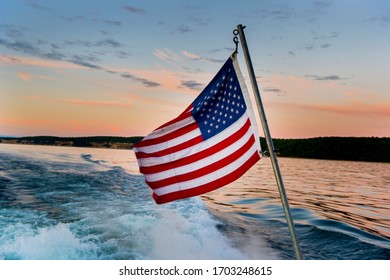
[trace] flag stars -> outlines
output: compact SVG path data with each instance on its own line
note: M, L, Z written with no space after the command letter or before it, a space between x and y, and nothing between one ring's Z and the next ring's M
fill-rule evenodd
M204 137L207 139L220 132L240 118L245 111L244 103L242 97L242 93L239 86L239 81L233 68L227 69L218 76L213 84L209 84L205 92L202 93L199 101L193 103L194 110L193 115L195 119L199 124L199 127Z

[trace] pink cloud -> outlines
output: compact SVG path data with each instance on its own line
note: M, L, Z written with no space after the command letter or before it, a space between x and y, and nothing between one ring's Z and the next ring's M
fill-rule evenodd
M43 75L34 75L29 72L24 71L20 71L15 75L19 76L17 77L23 81L29 81L33 79L39 79L50 80L54 80L56 79Z
M155 49L153 52L154 55L160 59L166 62L171 63L179 60L180 59L179 56L169 49L165 48L161 50L159 49Z
M31 80L32 76L31 73L22 71L21 71L17 73L17 75L19 78L20 79L24 81L28 81Z
M31 58L19 56L12 56L0 55L0 65L22 65L33 66L50 68L69 69L82 69L85 67L71 63L63 61L56 61L37 58Z

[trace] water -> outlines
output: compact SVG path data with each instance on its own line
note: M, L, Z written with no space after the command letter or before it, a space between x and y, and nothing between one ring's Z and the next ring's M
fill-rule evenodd
M228 186L203 196L161 205L155 204L141 175L132 151L122 150L16 145L0 144L0 259L245 259L294 259L294 254L269 159L264 158L243 177ZM279 158L279 161L304 259L390 259L390 181L389 164Z

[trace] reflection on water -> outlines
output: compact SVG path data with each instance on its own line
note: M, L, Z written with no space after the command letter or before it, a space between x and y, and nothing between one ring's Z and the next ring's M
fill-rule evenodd
M342 231L342 225L351 225L368 233L390 239L390 164L386 163L356 162L285 158L279 158L279 164L295 224L307 224L325 227L329 226L329 221L342 223L337 224L338 230ZM203 197L209 207L219 212L238 212L244 215L260 215L263 219L285 221L284 213L279 210L281 204L277 187L269 158L264 158L242 178L228 186L208 194ZM306 209L311 211L300 211Z

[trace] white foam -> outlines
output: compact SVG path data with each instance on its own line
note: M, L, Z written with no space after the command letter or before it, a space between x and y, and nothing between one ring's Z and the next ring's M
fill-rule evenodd
M95 249L91 244L83 244L71 231L68 224L63 224L61 223L51 227L35 229L26 225L18 224L7 230L7 232L13 232L13 237L9 236L7 243L1 242L0 247L0 258L7 259L24 259L45 260L50 259L54 260L69 259L90 259L94 253Z
M213 220L201 202L197 206L192 203L192 209L187 209L187 212L180 212L179 209L165 208L161 213L161 217L154 226L151 232L151 240L153 244L150 256L153 259L248 259L245 255L231 245L228 241L216 227L218 222ZM194 199L191 201L195 202L198 201Z

